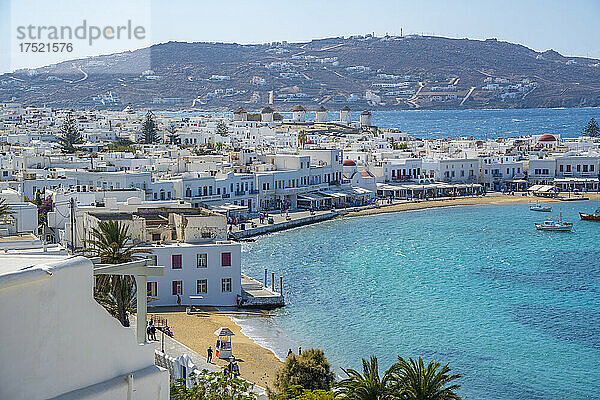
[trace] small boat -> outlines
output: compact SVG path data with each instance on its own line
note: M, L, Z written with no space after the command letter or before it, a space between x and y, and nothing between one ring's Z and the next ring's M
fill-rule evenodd
M562 220L562 213L558 220L547 220L540 224L536 223L535 225L537 230L552 231L572 231L573 223L566 222Z
M550 212L552 211L552 207L547 205L543 205L536 202L535 204L530 206L530 211L545 212Z
M600 207L593 213L585 213L579 212L581 220L598 221L600 221Z

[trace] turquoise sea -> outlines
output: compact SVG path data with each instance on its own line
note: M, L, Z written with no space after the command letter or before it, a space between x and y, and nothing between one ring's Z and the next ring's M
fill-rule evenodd
M282 355L292 346L323 348L334 367L360 367L360 358L377 355L385 369L399 356L432 359L446 363L463 375L461 395L466 399L600 399L600 223L580 221L577 212L597 208L599 201L552 204L555 218L561 210L564 218L575 223L572 233L536 231L533 224L546 218L549 214L530 212L527 204L452 207L341 219L268 235L243 245L242 271L262 281L265 267L283 277L287 306L275 312L270 319L249 319L241 321L244 331Z

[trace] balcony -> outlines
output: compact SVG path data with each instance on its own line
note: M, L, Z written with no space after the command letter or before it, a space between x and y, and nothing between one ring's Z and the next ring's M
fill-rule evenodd
M231 195L229 194L224 194L222 195L221 195L223 199L226 199L231 197Z
M246 192L244 191L235 191L235 196L241 196L245 195Z
M255 195L259 193L259 191L257 190L253 190L255 189L249 191L250 196L251 195Z

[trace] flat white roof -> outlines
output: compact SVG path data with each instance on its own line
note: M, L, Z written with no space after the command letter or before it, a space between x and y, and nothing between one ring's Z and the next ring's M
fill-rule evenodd
M0 254L0 276L6 274L32 268L38 265L62 261L72 257L71 255L24 255L12 254Z

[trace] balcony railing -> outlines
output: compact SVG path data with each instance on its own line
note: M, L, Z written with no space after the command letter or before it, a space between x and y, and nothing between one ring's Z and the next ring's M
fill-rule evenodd
M222 198L225 199L229 198L232 196L229 194L222 194Z

